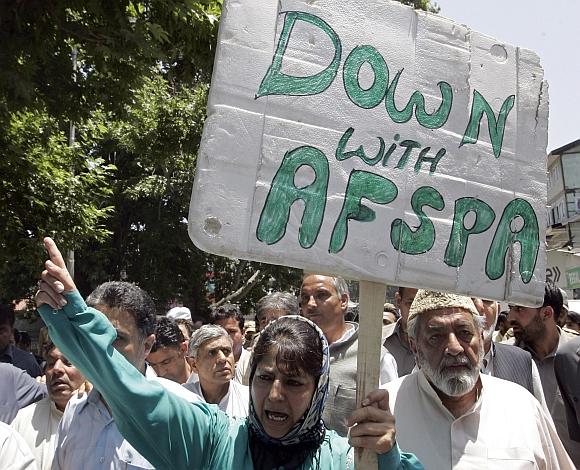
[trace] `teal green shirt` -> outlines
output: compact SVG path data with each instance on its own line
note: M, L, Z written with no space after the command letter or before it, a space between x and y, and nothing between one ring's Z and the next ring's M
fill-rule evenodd
M248 444L249 434L247 418L237 419L230 418L215 406L201 403L190 403L166 391L161 385L149 381L120 354L112 345L116 337L116 331L106 317L98 311L88 307L78 292L67 294L68 303L62 310L54 311L47 305L40 306L39 311L49 330L50 337L67 358L76 366L104 397L112 412L118 429L140 454L159 470L202 469L224 470L234 468L244 470L255 469ZM353 450L345 439L328 430L316 458L304 463L304 468L337 469L341 470L354 468ZM413 455L401 453L396 445L387 453L379 455L379 470L399 469L412 470L424 468Z

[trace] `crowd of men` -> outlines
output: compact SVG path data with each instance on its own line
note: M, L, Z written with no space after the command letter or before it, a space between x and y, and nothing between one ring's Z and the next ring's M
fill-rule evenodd
M395 294L395 307L385 312L380 361L380 386L389 390L389 406L396 419L396 437L401 448L417 455L427 469L516 468L572 469L580 466L580 338L574 326L575 313L569 311L563 291L546 281L543 306L535 308L513 305L501 313L499 302L402 286ZM266 295L255 306L256 335L245 336L245 317L238 306L227 303L211 310L207 324L193 323L189 310L180 306L159 317L149 294L128 282L107 282L97 287L87 298L87 304L103 312L118 332L111 354L121 354L142 374L188 401L214 404L232 417L248 416L250 369L253 348L263 328L281 316L301 314L318 325L328 340L330 360L330 386L323 416L326 427L346 436L349 430L345 420L356 407L356 384L359 329L349 309L349 287L342 278L308 273L296 293L276 292ZM109 410L106 396L96 390L47 338L42 351L43 371L34 355L14 345L14 311L8 306L0 306L0 469L98 469L153 468L120 433Z

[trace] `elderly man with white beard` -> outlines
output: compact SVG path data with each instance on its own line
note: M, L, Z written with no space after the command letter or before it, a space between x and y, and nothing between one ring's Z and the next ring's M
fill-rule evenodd
M410 345L415 355L419 370L384 386L389 392L389 402L397 424L397 443L415 453L428 469L440 470L447 469L461 470L488 469L574 469L550 419L533 396L519 385L480 373L480 368L484 355L482 332L484 322L470 297L423 290L419 290L410 309L407 325Z

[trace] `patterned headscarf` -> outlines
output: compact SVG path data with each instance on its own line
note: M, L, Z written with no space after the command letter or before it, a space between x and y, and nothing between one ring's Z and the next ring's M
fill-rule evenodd
M325 429L324 424L321 418L328 392L329 376L329 350L328 343L322 331L312 322L304 317L297 315L287 315L279 319L292 319L306 323L317 332L322 344L322 363L319 378L309 407L302 418L298 420L286 435L278 439L268 436L263 427L256 414L252 397L250 393L250 407L248 419L250 428L262 442L277 446L290 446L295 444L313 442L319 444L324 437ZM256 368L252 366L252 372L250 378L250 389L253 379L253 375ZM266 327L265 331L276 322L272 322Z

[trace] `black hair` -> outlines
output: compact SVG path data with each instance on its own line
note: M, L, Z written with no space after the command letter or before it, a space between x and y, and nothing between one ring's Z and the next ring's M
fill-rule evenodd
M209 320L211 324L216 324L218 321L225 320L232 318L236 319L239 325L240 330L243 330L244 326L245 319L238 305L229 303L226 303L218 307L212 308L209 315Z
M15 315L14 311L10 305L4 304L0 304L0 324L7 324L12 328L13 328L15 321Z
M323 358L322 343L317 331L305 322L294 318L281 317L263 330L253 352L250 377L252 378L258 364L274 347L278 348L276 359L276 365L285 375L296 375L300 371L304 371L316 379L320 376Z
M563 307L563 297L560 289L552 282L547 280L545 284L545 287L543 307L548 306L552 307L554 314L554 319L556 322L559 318L561 311Z
M163 316L158 318L155 333L155 342L150 352L154 352L163 347L179 347L180 345L185 339L181 330L176 322L168 317Z
M116 281L102 283L90 294L86 300L87 305L91 307L96 308L100 305L125 311L132 315L135 321L136 326L143 338L154 333L157 319L155 305L149 294L135 284L126 282Z

